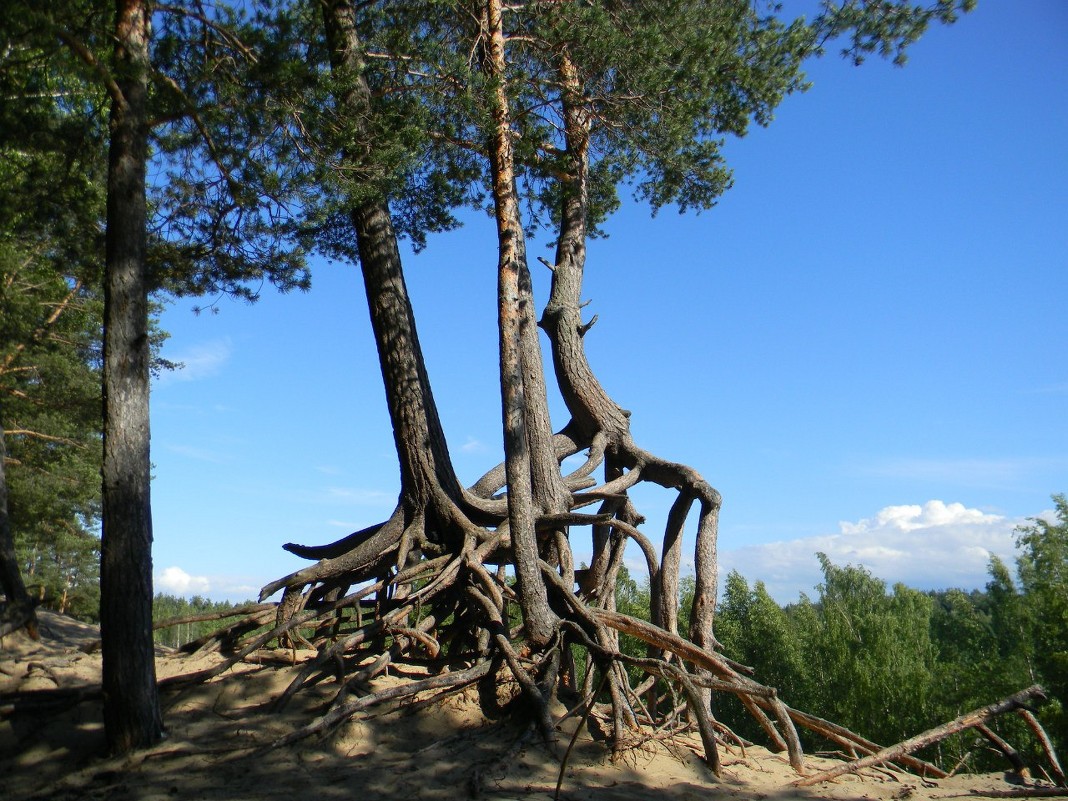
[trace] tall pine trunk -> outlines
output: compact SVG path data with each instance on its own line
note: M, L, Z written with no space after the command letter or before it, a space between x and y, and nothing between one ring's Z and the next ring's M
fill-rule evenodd
M453 536L457 527L465 525L460 509L463 493L453 467L424 362L387 198L382 194L356 204L349 214L356 236L360 264L401 472L400 516L396 515L358 550L370 557L373 549L387 549L396 543L401 530L410 527L417 539L425 534L432 538ZM371 135L364 129L372 117L371 92L365 78L363 44L358 32L355 8L348 2L325 0L321 8L332 71L337 82L336 102L347 123L354 128L354 140L361 143ZM359 153L348 150L342 156L347 167L363 168Z
M104 439L101 568L101 622L105 729L108 748L115 754L153 745L162 738L162 721L156 682L152 628L152 528L150 499L149 344L145 265L146 243L146 165L148 149L147 101L149 70L150 7L146 0L117 0L114 75L117 88L112 97L107 199L104 346Z
M529 404L538 398L527 399L527 392L537 392L537 386L526 381L527 372L541 367L524 362L524 341L534 316L525 265L524 238L516 194L512 129L505 77L504 33L500 0L487 0L485 12L487 68L492 84L493 128L490 149L494 203L499 242L498 293L500 368L506 473L508 486L509 531L514 557L518 597L527 636L537 646L545 646L554 634L557 620L549 605L538 562L539 553L534 492L534 470L540 455L552 452L549 442L538 442L530 428Z

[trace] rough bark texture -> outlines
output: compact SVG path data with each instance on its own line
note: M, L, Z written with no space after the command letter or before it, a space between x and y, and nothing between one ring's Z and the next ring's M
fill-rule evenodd
M695 558L696 590L691 618L691 638L700 646L710 648L715 643L712 632L717 586L716 536L721 496L692 468L662 459L638 447L630 435L629 413L613 401L597 379L585 355L584 337L594 323L581 321L581 293L586 254L587 222L587 186L590 119L578 71L565 50L560 56L559 69L567 150L570 160L570 179L563 182L560 216L561 220L549 301L540 320L550 339L558 387L572 416L571 426L581 441L592 445L600 440L606 456L606 485L599 492L623 492L638 481L650 481L678 491L685 506L699 499L700 509ZM680 560L675 550L681 537L682 509L677 507L667 521L664 558L659 570L650 579L652 592L657 601L657 612L669 626L675 616L673 587L677 586ZM605 532L595 537L593 561L586 585L592 589L603 585L611 560L606 553L612 539ZM624 500L619 517L628 522L639 522L642 517ZM602 507L602 512L619 507L619 502Z
M403 274L401 259L386 197L354 206L350 214L357 240L360 263L401 468L402 498L409 523L432 499L440 507L459 503L461 489L455 476L424 361ZM321 5L332 70L343 88L338 101L348 121L355 126L354 137L360 143L370 141L365 125L371 114L371 94L364 75L363 52L351 3L329 1ZM367 171L358 152L345 152L346 167ZM447 498L434 497L443 492Z
M108 746L116 754L152 745L162 737L162 722L155 677L152 629L152 588L149 423L149 340L145 274L146 222L147 103L151 9L145 0L116 0L115 79L122 96L112 98L107 204L104 359L104 435L101 580L101 622L105 727Z
M504 39L500 0L486 0L487 68L492 83L494 127L490 152L492 169L494 202L499 244L498 281L500 368L506 473L508 484L508 512L520 606L528 635L535 645L545 646L554 634L556 617L550 609L538 566L538 546L535 524L532 465L538 457L531 454L540 446L528 423L528 396L535 388L527 386L525 380L528 368L533 372L535 365L524 364L523 329L532 319L531 298L520 279L524 266L523 232L515 189L515 174L510 113L505 78Z
M1051 771L1056 782L1063 787L1068 787L1068 780L1047 733L1035 716L1029 709L1021 708L1016 711L1025 721L1040 743L1050 765Z

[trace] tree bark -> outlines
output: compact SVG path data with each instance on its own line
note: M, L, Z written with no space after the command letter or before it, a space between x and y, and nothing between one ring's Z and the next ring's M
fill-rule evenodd
M793 721L829 740L848 749L855 754L857 750L869 755L881 749L879 745L837 724L792 708L788 708L788 713ZM949 775L937 766L908 755L903 755L894 761L926 777L944 778Z
M522 291L523 232L515 189L515 176L511 121L505 76L504 37L501 0L487 0L485 8L487 68L492 86L491 102L494 121L490 149L494 202L499 244L498 279L498 310L501 382L505 461L508 490L509 529L514 553L519 602L527 635L535 646L545 646L555 633L556 617L549 607L546 590L540 575L532 476L531 435L528 426L525 368L523 361L523 328L532 317L531 298Z
M120 96L112 97L106 223L104 353L104 438L101 567L101 624L105 729L109 750L118 754L153 745L161 739L163 729L155 673L152 628L152 528L150 494L149 359L148 308L145 269L146 235L146 166L148 151L147 101L149 74L150 4L144 0L117 0L114 73Z
M1035 716L1031 711L1025 708L1021 708L1016 711L1029 726L1041 745L1048 760L1055 779L1061 787L1068 787L1068 780L1047 733Z
M357 240L359 258L401 471L401 498L405 527L426 511L430 511L429 534L445 537L465 522L459 511L463 492L454 470L423 357L387 198L380 194L373 199L356 205L350 213ZM366 123L372 116L371 92L364 75L365 59L353 4L334 0L320 3L332 70L341 87L337 101L347 123L355 127L354 139L368 151L373 145ZM367 171L359 153L348 150L342 155L347 166Z
M585 355L584 337L594 322L582 323L580 298L586 257L590 116L578 69L564 49L559 58L568 176L562 183L561 220L549 301L540 320L549 337L558 386L572 417L571 425L579 439L591 443L598 436L605 438L606 465L614 465L608 480L623 479L623 470L631 471L625 487L644 479L676 490L701 502L695 564L697 580L690 635L696 644L709 649L715 644L712 632L717 586L716 533L721 498L718 492L690 467L664 460L639 448L631 437L629 413L613 401L596 377ZM649 579L670 587L677 585L679 560L668 550L658 576ZM607 562L601 552L607 545L607 537L595 538L589 585L598 586L602 578L598 573ZM679 535L676 516L672 518L665 539L673 546ZM662 586L652 588L661 605L669 603ZM627 501L624 508L629 516L638 517ZM671 609L657 609L671 622Z

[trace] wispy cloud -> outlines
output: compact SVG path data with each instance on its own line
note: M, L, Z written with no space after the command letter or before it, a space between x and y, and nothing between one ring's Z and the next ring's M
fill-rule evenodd
M154 577L154 583L157 590L179 596L204 595L211 591L211 583L207 577L191 575L179 567L172 566L166 568Z
M924 504L886 507L871 517L854 522L840 522L839 533L745 547L720 553L720 564L723 577L734 568L751 581L762 580L773 597L782 602L796 600L801 591L810 592L823 579L815 553L824 552L836 564L861 565L890 584L901 582L924 590L953 587L978 588L985 585L990 557L997 556L1011 565L1014 558L1015 545L1014 528L1023 521L933 499Z
M1068 382L1060 382L1032 388L1026 391L1027 394L1042 395L1068 395Z
M218 374L230 359L233 352L232 342L229 337L189 346L184 350L173 354L167 354L167 358L182 365L179 369L164 372L157 381L161 385L176 382L198 381Z
M937 482L969 487L990 488L1005 488L1019 485L1034 471L1048 466L1048 460L1032 458L1000 459L930 459L915 458L891 460L871 465L864 469L868 474L897 479L910 479L923 482Z
M377 506L396 502L396 496L380 490L374 489L346 487L338 487L328 487L325 491L326 500L333 502L347 503L360 506L369 505Z
M465 453L480 453L484 452L488 449L485 444L476 438L468 436L464 444L460 446L461 451Z
M219 464L230 460L220 453L207 449L199 448L192 446L177 444L165 444L164 448L168 451L186 457L193 460Z

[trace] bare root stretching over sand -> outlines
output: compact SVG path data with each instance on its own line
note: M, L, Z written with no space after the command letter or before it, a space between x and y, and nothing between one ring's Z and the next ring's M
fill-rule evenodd
M318 715L337 695L337 684L323 680L293 696L280 710L277 701L315 651L262 650L208 681L193 683L170 680L217 665L223 659L216 653L187 656L161 648L156 657L169 735L160 746L124 759L105 759L99 692L100 664L97 629L45 612L39 643L20 633L4 638L0 655L0 769L4 801L86 799L225 799L229 800L486 798L643 799L697 799L715 793L743 799L788 798L870 799L876 801L965 797L1004 797L1025 789L1002 774L962 775L933 780L888 768L873 768L812 787L796 787L798 777L786 757L757 746L722 745L721 776L717 779L702 758L702 744L695 733L666 738L653 731L636 732L613 761L603 716L577 713L558 722L558 748L546 747L533 728L516 723L517 716L487 717L475 684L423 704L419 696L394 706L386 702L348 719L323 736L306 737L281 747L271 747ZM419 668L399 664L370 682L376 692L428 678ZM839 760L808 755L805 761L808 776L839 764ZM501 698L512 695L506 670L495 685ZM553 721L562 719L565 709L553 708Z

